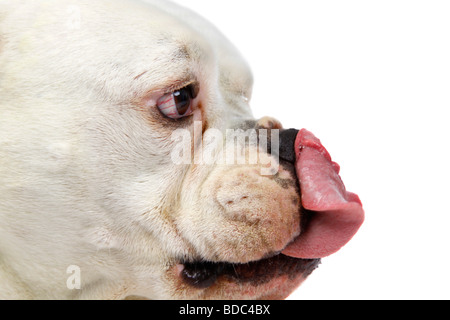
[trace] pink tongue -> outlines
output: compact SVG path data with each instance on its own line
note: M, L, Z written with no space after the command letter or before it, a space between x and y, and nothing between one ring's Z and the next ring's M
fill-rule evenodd
M300 184L302 203L304 208L314 212L307 228L287 247L281 253L298 258L319 258L327 256L336 252L352 238L363 222L364 216L362 205L357 195L346 191L345 187L339 175L339 165L333 162L329 154L318 139L308 131L302 128L297 135L295 144L296 158L296 169Z

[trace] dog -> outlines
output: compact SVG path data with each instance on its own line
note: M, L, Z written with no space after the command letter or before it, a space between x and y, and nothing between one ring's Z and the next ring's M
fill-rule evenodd
M4 0L0 5L0 299L283 299L293 292L318 265L322 257L335 252L337 248L322 250L324 241L295 241L315 227L314 212L303 207L294 150L299 132L287 130L274 118L255 119L249 106L253 79L248 65L239 52L214 26L193 12L168 1L88 0ZM248 160L253 151L259 160L254 163L205 163L206 156L216 161L220 154L218 146L228 149L237 139L225 139L235 131L255 132L256 145L245 142L244 159ZM203 147L203 159L194 159ZM299 246L311 248L300 254Z

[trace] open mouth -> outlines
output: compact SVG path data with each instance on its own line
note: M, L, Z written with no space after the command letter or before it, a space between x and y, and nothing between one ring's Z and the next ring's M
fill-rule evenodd
M336 252L352 238L361 225L364 219L364 213L361 202L356 194L347 191L339 175L339 165L332 160L328 152L314 135L305 129L299 130L292 129L283 132L286 139L285 151L280 149L280 158L295 165L295 172L291 175L297 177L301 196L301 233L280 253L269 258L242 264L222 262L215 263L204 261L184 264L181 270L181 277L185 283L196 288L209 288L217 281L222 279L238 283L247 283L255 286L264 284L275 278L286 276L291 280L301 275L304 279L319 265L320 259Z
M289 257L282 254L279 254L273 257L256 261L241 264L222 262L209 262L205 261L189 263L185 263L183 271L181 273L182 279L189 285L199 289L204 289L210 287L220 278L227 279L237 283L249 283L256 286L266 283L279 276L287 276L292 279L302 273L305 279L320 263L320 259L302 259Z

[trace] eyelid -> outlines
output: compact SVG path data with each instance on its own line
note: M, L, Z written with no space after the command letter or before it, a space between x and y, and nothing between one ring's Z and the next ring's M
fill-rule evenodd
M199 90L199 84L197 80L192 80L187 82L177 83L172 85L165 90L163 95L171 94L177 91L181 90L185 88L190 87L192 88L193 98L194 99L198 96Z
M147 93L143 95L141 99L141 103L143 103L148 107L155 107L160 98L165 95L171 94L184 88L192 85L193 91L193 95L194 99L196 99L200 90L200 83L194 78L190 77L184 80L179 80L167 83L163 86L158 86L151 89L147 91Z

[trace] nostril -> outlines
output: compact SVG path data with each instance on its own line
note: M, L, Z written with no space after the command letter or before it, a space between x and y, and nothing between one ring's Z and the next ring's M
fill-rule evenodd
M286 129L288 130L284 130L280 131L279 138L279 156L280 158L293 164L295 164L296 157L295 152L295 141L299 130L295 129Z

